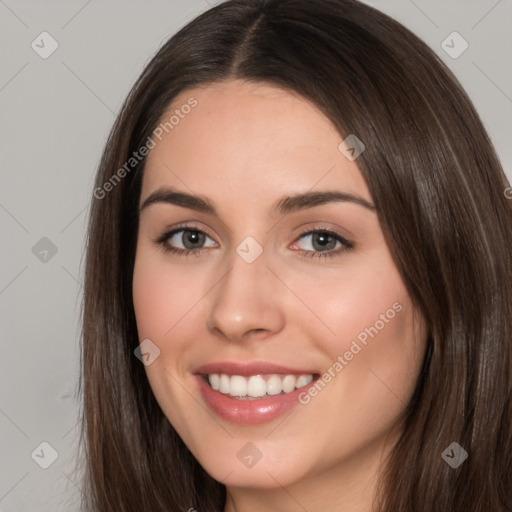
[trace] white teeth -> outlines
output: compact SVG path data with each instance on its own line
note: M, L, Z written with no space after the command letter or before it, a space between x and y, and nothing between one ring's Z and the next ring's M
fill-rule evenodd
M230 379L228 375L222 374L220 376L220 380L219 391L222 393L226 394L230 392Z
M308 384L313 381L313 376L311 375L302 375L298 377L296 383L296 388L299 388L304 386Z
M267 394L271 395L275 395L281 393L282 391L282 381L280 377L276 375L273 375L267 380L266 385L266 390Z
M215 390L219 390L220 384L220 376L217 374L212 374L209 376L209 380L211 387Z
M282 388L285 393L289 393L295 389L296 381L296 377L293 375L286 375L282 381Z
M230 387L229 394L236 396L243 396L247 395L247 381L244 377L236 375L232 375L230 381Z
M224 374L208 374L208 380L212 389L217 390L222 393L241 398L254 399L262 397L266 395L277 395L283 392L288 393L307 385L313 381L313 375L282 375L274 374L265 376L259 375L255 375L248 377L236 375L231 376Z
M264 396L267 392L267 387L265 381L261 376L257 375L258 376L251 376L248 381L247 388L247 395L254 397L259 397Z

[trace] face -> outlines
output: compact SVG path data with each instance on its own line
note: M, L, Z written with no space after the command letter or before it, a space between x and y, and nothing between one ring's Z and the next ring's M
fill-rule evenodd
M389 434L413 393L424 354L426 334L384 240L370 194L355 161L349 160L339 148L343 139L328 120L307 100L273 86L235 81L183 91L162 119L165 123L177 109L179 120L156 138L147 160L140 199L140 221L133 282L133 296L140 342L147 339L161 352L145 369L156 398L165 415L202 466L212 476L232 488L272 489L280 486L305 489L345 474L355 475L374 467L386 449Z

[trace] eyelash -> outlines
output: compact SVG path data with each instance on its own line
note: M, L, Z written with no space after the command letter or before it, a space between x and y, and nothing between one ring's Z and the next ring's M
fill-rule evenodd
M308 235L315 234L320 234L329 235L342 244L342 247L335 250L324 251L298 250L298 252L307 257L316 258L329 258L342 255L345 252L353 249L354 245L349 241L334 230L329 228L319 228L310 230L304 232L297 237L297 241ZM184 225L167 232L152 241L158 245L166 252L175 254L178 256L187 256L191 253L195 253L198 257L205 248L193 249L181 249L171 246L167 243L169 239L179 232L184 231L194 232L206 235L211 238L207 233L192 225Z

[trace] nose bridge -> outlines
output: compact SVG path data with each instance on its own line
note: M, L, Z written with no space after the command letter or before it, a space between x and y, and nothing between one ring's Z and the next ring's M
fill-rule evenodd
M225 338L235 341L241 341L252 331L267 331L267 334L280 330L283 322L283 313L278 303L278 294L276 288L275 278L267 267L267 259L262 247L258 249L254 240L246 239L233 252L229 261L229 269L215 288L209 308L208 321L209 329L221 332Z

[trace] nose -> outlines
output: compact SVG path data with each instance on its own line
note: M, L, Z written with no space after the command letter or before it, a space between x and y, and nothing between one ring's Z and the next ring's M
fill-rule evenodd
M228 341L237 342L243 342L250 339L261 341L279 332L284 326L285 316L283 308L284 302L281 298L283 286L268 267L264 252L255 261L248 263L235 252L230 260L229 269L210 293L209 313L207 322L209 330L214 334Z

